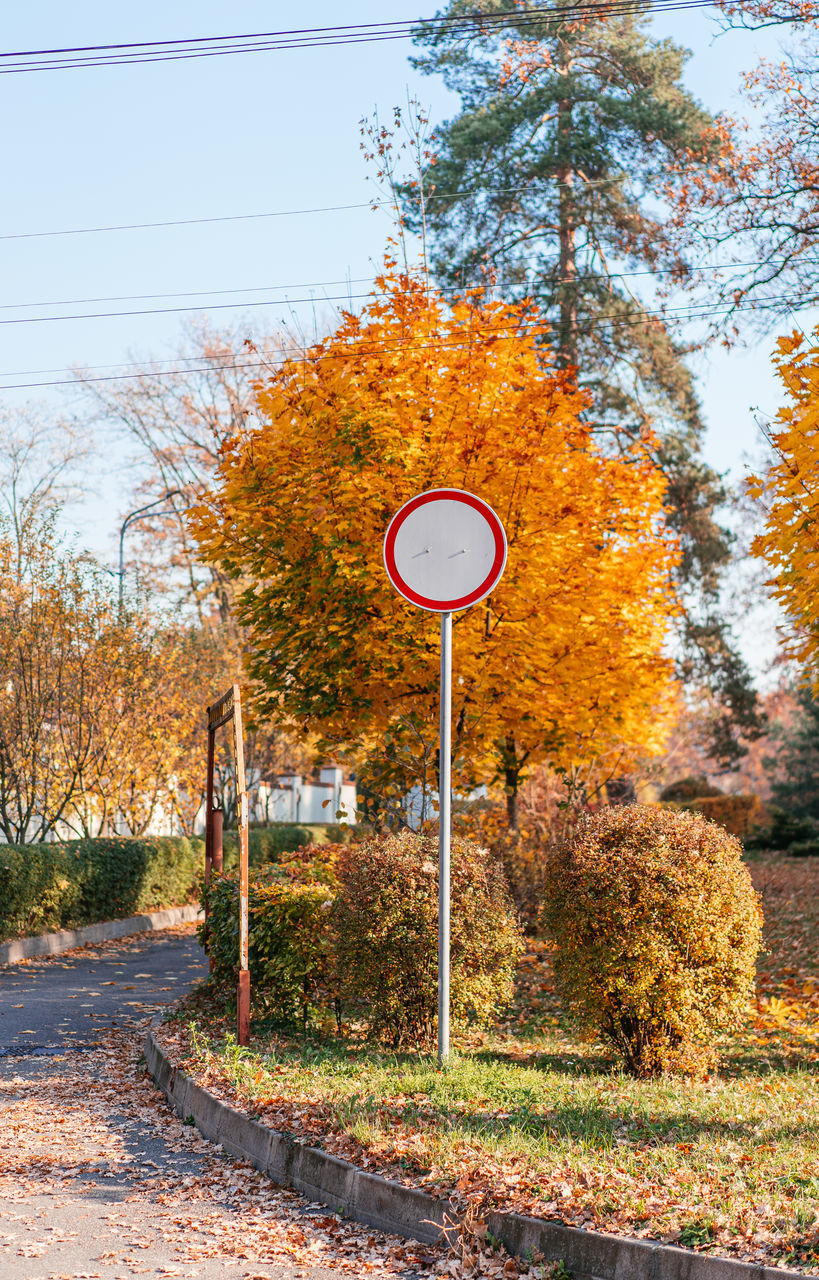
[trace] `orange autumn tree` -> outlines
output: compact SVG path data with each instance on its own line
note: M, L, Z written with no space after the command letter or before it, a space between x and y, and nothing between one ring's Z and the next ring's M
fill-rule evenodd
M748 489L766 508L765 528L752 543L753 551L766 559L773 573L769 586L790 620L791 630L787 640L787 653L811 671L814 694L819 691L819 475L819 325L810 341L800 333L779 339L774 363L789 400L777 413L777 428L768 435L774 452L767 476L750 478Z
M229 439L222 451L219 486L193 519L204 555L241 581L237 612L249 639L247 658L256 714L321 734L326 748L351 750L361 761L391 752L429 766L437 740L438 619L398 598L386 577L381 558L386 525L400 505L425 488L448 486L474 491L492 504L508 529L509 558L504 577L490 598L454 619L453 751L456 786L502 778L513 825L519 780L539 760L567 769L589 743L620 742L624 768L639 754L660 750L673 701L671 666L663 648L675 603L670 581L677 545L664 524L664 481L642 444L623 442L607 453L585 415L590 405L567 371L554 368L542 319L532 306L460 300L448 307L419 280L388 270L363 316L345 314L334 334L283 365L257 389L258 424Z

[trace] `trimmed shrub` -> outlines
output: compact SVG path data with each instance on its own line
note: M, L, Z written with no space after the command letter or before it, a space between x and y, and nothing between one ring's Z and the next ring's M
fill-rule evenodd
M667 1071L701 1076L716 1062L715 1034L739 1022L752 990L763 919L738 840L697 814L636 805L606 809L582 821L573 840L550 860L542 920L555 944L555 978L566 1002L586 1028L602 1036L620 1056L627 1070L637 1076L653 1076Z
M337 872L338 860L344 846L336 844L309 844L282 855L278 867L280 875L287 880L298 883L316 883L325 885L335 890L337 886Z
M7 939L86 925L108 919L115 919L197 900L197 880L203 869L204 841L182 837L113 837L54 843L0 846L0 938Z
M724 794L720 788L711 785L704 776L696 776L688 775L667 785L660 793L660 800L664 802L684 802L694 800L701 797L716 797Z
M336 976L341 996L363 1014L372 1035L396 1048L430 1049L434 1039L437 1011L437 916L438 906L437 837L404 833L372 838L340 850L337 867L338 887L332 911ZM511 998L516 961L522 949L522 935L498 861L479 845L453 836L451 871L451 1012L454 1023L485 1022Z
M0 845L0 939L4 940L58 930L79 922L83 914L80 907L81 885L76 857L69 854L66 846L53 844L35 844L27 846Z
M718 824L733 835L743 838L765 821L766 815L765 808L756 795L752 794L741 795L701 796L692 800L686 807L700 813L708 820Z
M271 863L279 863L283 856L306 846L322 846L349 838L350 828L344 828L333 825L310 825L279 824L270 826L250 826L248 836L248 858L250 867L261 867ZM224 832L223 842L225 871L233 869L238 864L238 833L234 830Z
M300 1018L306 1025L311 1010L317 1006L327 977L329 938L327 913L333 893L326 884L285 880L276 867L254 871L249 882L248 909L248 959L251 978L251 1008L255 1015L267 1015L285 1023ZM207 892L210 937L209 944L213 981L230 993L235 991L238 975L239 919L238 882L234 875L215 876ZM197 926L201 943L205 941L205 923Z
M259 868L269 863L277 863L282 854L309 843L312 835L306 826L283 825L279 827L250 827L248 834L248 858L250 867ZM238 865L238 834L236 830L226 830L223 835L224 870L232 870Z

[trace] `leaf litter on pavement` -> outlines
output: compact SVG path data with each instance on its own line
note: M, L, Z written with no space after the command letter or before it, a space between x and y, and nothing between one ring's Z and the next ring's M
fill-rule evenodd
M48 1221L58 1209L72 1211L88 1189L115 1188L122 1196L102 1218L116 1239L116 1251L102 1244L93 1261L106 1267L106 1280L123 1280L134 1275L195 1277L196 1265L214 1261L242 1280L270 1280L266 1268L286 1265L307 1276L317 1267L341 1275L404 1278L432 1275L546 1278L556 1269L536 1258L522 1268L503 1251L486 1246L485 1234L466 1225L453 1235L449 1247L423 1245L352 1223L292 1191L277 1187L250 1164L232 1159L174 1114L147 1074L141 1052L148 1020L129 1009L117 1030L96 1031L97 1040L81 1052L50 1053L47 1074L6 1074L0 1081L3 1140L0 1150L0 1199L6 1207L2 1224L17 1227L13 1234L0 1229L0 1245L16 1258L44 1259L52 1246L75 1241L80 1232ZM22 964L33 969L72 967L72 959L105 959L111 952L136 954L153 933L79 947L56 957L36 957ZM103 1280L101 1271L72 1271L27 1272L27 1280ZM145 1265L146 1250L162 1250L164 1265ZM190 935L192 925L163 929L162 934ZM31 1210L32 1197L45 1197L52 1208Z
M167 1252L166 1266L158 1274L182 1274L178 1267L216 1258L242 1275L259 1274L259 1264L319 1265L342 1275L401 1276L443 1259L443 1254L342 1220L327 1210L312 1214L304 1197L277 1187L248 1164L230 1159L172 1113L143 1068L137 1065L142 1036L131 1031L110 1033L91 1053L66 1056L50 1074L31 1079L15 1074L0 1081L4 1140L0 1157L0 1200L25 1210L32 1197L49 1196L58 1204L82 1194L84 1188L115 1182L125 1194L104 1217L119 1239L118 1253L104 1252L95 1261L116 1261L135 1275L150 1269L141 1266L139 1253L158 1244ZM48 1232L40 1212L16 1214L19 1223L34 1228L35 1239L17 1244L17 1256L39 1258L53 1243L71 1238L77 1232ZM162 1161L145 1157L152 1140L162 1141ZM150 1215L128 1213L131 1205L150 1209ZM195 1174L187 1172L192 1156L200 1165Z

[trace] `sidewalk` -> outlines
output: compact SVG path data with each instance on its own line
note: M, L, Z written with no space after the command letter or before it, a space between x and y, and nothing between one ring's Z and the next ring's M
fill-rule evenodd
M186 1280L330 1280L363 1274L412 1280L428 1271L403 1241L351 1225L289 1190L277 1189L245 1162L235 1161L170 1112L139 1061L149 1017L177 998L208 970L190 925L84 948L0 971L0 1105L3 1139L0 1161L0 1272L3 1280L93 1277L97 1280L182 1277Z

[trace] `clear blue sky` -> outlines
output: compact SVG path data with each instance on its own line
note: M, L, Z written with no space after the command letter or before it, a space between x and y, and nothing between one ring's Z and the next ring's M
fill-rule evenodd
M4 175L0 235L367 203L372 193L359 146L358 120L377 105L384 115L413 92L430 108L433 121L451 115L456 105L437 82L417 76L408 65L409 42L265 53L142 66L0 75L1 156ZM240 310L211 311L212 290L236 290L235 299L259 298L262 287L286 285L291 298L346 292L345 277L370 278L390 228L386 215L359 210L137 231L0 240L0 320L157 306L200 306L218 320L238 317ZM245 0L229 6L148 0L138 7L79 0L71 6L51 0L31 0L4 12L2 47L11 50L224 34L415 17L412 8L396 0L340 5L314 0L294 6ZM58 379L68 366L113 366L135 354L168 355L179 336L179 314L1 325L0 385ZM767 365L772 338L750 352L714 353L697 364L709 427L708 456L722 470L756 444L750 405L773 411L778 395ZM655 28L693 49L687 80L694 93L711 109L737 110L738 73L753 63L758 47L775 51L776 35L728 34L713 44L714 24L707 11L658 18ZM104 441L87 483L100 496L76 516L84 540L113 559L114 535L128 500L116 458ZM74 300L188 292L192 298L101 303ZM0 392L6 403L65 395L47 388ZM288 312L280 306L253 310L273 322ZM310 305L297 308L311 326Z

